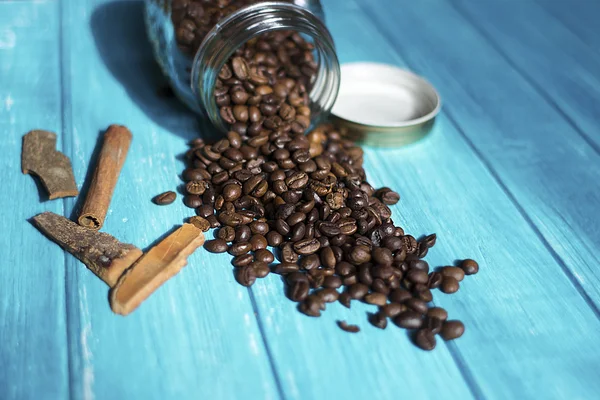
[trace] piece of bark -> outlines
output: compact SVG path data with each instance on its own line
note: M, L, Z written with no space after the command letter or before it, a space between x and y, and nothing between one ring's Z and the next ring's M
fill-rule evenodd
M122 243L109 234L98 232L84 228L64 217L50 212L45 212L32 218L34 225L53 241L80 260L93 272L110 286L114 286L122 273L143 255L142 251L133 245Z
M115 125L111 125L104 135L102 147L99 157L92 179L78 222L82 226L92 229L99 230L103 225L121 169L125 161L126 157L132 138L132 134L125 126Z
M49 195L49 199L77 196L78 191L69 158L56 150L56 134L42 130L33 130L23 136L22 159L22 172L25 174L32 174L38 176Z
M201 230L191 224L186 223L146 253L130 268L124 273L110 292L110 302L112 310L118 314L127 315L134 310L161 285L181 270L187 263L187 257L204 243L204 236Z

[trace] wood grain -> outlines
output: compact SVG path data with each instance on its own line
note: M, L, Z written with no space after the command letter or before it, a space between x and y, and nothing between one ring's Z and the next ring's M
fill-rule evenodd
M134 313L126 318L114 315L109 307L105 285L83 270L76 260L69 258L67 282L72 392L74 398L91 397L102 399L126 398L130 399L205 398L225 399L254 398L277 399L278 393L247 290L235 283L230 262L199 250L188 259L188 266L152 296ZM198 133L196 118L174 100L163 99L155 93L164 83L146 38L142 15L142 2L79 1L62 3L63 37L62 73L66 80L64 95L71 156L76 177L81 182L88 168L98 133L111 123L124 124L135 134L102 230L146 250L155 240L194 213L178 201L164 208L150 202L157 193L178 188L183 163L175 157L187 150L186 141ZM73 209L73 202L68 202L67 214Z
M37 187L31 177L22 175L19 170L22 136L34 127L41 127L58 133L62 140L60 116L61 112L59 75L57 8L55 3L34 4L27 2L0 2L0 155L0 169L2 173L3 194L0 198L0 218L2 225L0 244L2 259L0 266L0 399L65 399L69 393L65 300L65 282L64 253L58 246L54 246L26 220L32 216L46 210L63 213L63 200L40 202L46 196L43 187ZM64 151L60 139L56 149Z

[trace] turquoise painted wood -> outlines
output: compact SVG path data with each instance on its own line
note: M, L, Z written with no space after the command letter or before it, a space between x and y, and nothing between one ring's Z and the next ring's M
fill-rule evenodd
M126 319L110 313L106 286L73 258L45 239L26 220L45 209L69 216L77 207L74 199L41 202L33 180L20 174L20 137L33 127L56 131L60 136L59 148L71 157L78 185L82 185L100 132L113 122L129 125L135 137L103 230L144 249L191 214L179 201L168 207L156 207L148 200L157 193L178 187L186 141L209 129L175 101L158 97L155 90L164 84L145 39L140 1L0 1L0 124L5 140L0 142L2 179L11 196L18 196L19 202L0 197L0 217L4 223L0 244L5 259L0 271L0 399L163 399L167 398L266 399L460 398L593 399L600 393L596 370L600 362L599 279L598 184L599 180L597 54L579 51L591 46L599 29L591 18L584 18L576 29L570 16L594 9L590 2L510 2L382 1L373 9L366 0L322 0L342 62L368 60L408 67L430 79L441 92L445 106L432 135L421 143L395 150L366 149L365 164L371 182L396 188L404 198L393 210L395 220L416 236L437 231L438 243L427 258L431 265L444 265L469 256L481 261L481 274L465 279L457 295L436 294L435 303L448 309L451 317L466 321L465 337L426 353L415 348L400 329L377 330L366 323L367 306L354 304L351 310L333 303L319 320L301 315L284 295L280 278L271 275L248 290L235 283L227 257L198 251L183 270ZM362 332L353 336L336 328L336 319L359 324ZM541 36L525 22L547 33Z

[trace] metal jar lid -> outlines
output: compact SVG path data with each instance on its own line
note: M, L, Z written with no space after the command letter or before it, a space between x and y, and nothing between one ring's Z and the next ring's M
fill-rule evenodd
M409 71L390 65L374 63L360 62L343 64L341 68L341 83L338 97L332 111L332 121L347 130L347 137L361 144L383 147L398 147L418 140L426 136L431 130L441 106L440 96L431 84L424 79Z

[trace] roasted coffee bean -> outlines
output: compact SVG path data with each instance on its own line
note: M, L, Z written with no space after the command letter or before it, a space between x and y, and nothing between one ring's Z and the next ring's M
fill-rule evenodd
M351 302L352 298L350 294L348 292L344 292L339 294L338 300L341 304L348 308L352 307L351 306Z
M420 313L411 310L407 310L400 313L394 319L394 323L399 326L406 329L416 329L421 327L423 323L423 319Z
M385 281L379 278L375 278L377 279L374 279L371 285L371 288L374 292L381 293L387 296L390 292L390 288L388 286L385 282Z
M197 208L203 205L203 202L201 198L197 195L193 195L187 194L186 196L185 194L183 201L186 206L190 208ZM212 212L212 208L211 206L211 210Z
M286 220L289 226L293 226L305 220L306 218L306 214L299 212L293 212Z
M356 267L352 264L344 261L338 262L340 263L335 264L335 254L333 250L334 249L330 247L331 252L330 250L331 255L326 256L330 258L332 254L333 256L333 260L335 267L336 273L341 276L344 277L355 273L356 269ZM328 252L324 249L323 248L321 259L323 263L323 253Z
M397 193L388 188L382 188L375 192L375 194L384 204L391 205L396 204L400 199L400 195Z
M252 235L251 229L246 225L241 225L236 228L235 229L235 237L234 241L237 243L238 242L248 242L250 239Z
M277 247L282 243L283 239L282 235L275 231L269 231L266 236L269 246L276 247Z
M349 324L345 321L337 321L338 326L343 330L347 332L353 333L357 333L361 330L360 329L357 325L351 325Z
M194 226L204 232L207 232L210 228L210 222L206 219L202 217L198 216L194 216L189 219L189 223L193 224Z
M270 272L270 268L266 262L256 261L250 264L250 265L254 270L257 278L263 278L267 276Z
M443 278L442 274L438 272L433 272L429 274L428 281L428 285L429 289L435 289L439 287L441 285Z
M235 269L235 278L238 283L243 286L249 287L249 286L253 285L256 279L256 274L255 270L252 266L248 265L247 266Z
M361 283L356 283L351 285L347 288L348 292L348 293L352 299L362 299L368 293L369 289L367 286Z
M477 273L479 269L479 266L477 262L471 259L466 259L462 261L461 266L466 275L472 275Z
M249 241L252 247L252 251L258 251L266 248L268 245L267 239L262 235L258 234L256 234L251 237Z
M432 301L433 300L433 296L430 290L428 289L419 289L414 291L413 296L415 296L415 298L419 299L427 303Z
M387 326L388 320L387 322L387 318L384 314L377 312L379 313L369 313L368 319L371 324L376 327L381 329L385 329Z
M452 340L461 337L463 334L465 329L464 325L461 321L455 320L449 320L444 322L441 329L440 334L444 340Z
M323 285L324 287L329 288L336 289L342 286L342 281L340 277L333 275L331 276L327 276L324 280Z
M393 261L392 251L386 248L379 247L374 249L373 250L372 255L373 261L379 264L387 266L391 265Z
M272 263L274 260L274 256L272 252L266 249L260 249L256 251L255 250L254 255L256 261L264 262L268 264Z
M316 292L317 295L321 297L322 301L326 303L330 303L334 302L338 300L339 294L335 289L331 288L322 288Z
M302 269L308 270L312 270L318 268L320 264L320 259L318 258L320 257L315 254L305 256L301 258L299 264Z
M237 256L248 253L252 250L252 245L248 242L236 242L230 246L228 251L230 255Z
M322 266L329 268L334 268L336 265L336 261L335 254L332 249L331 247L326 247L321 249L320 254L320 261Z
M223 189L223 199L226 201L234 201L240 197L242 193L242 187L236 184L227 184Z
M291 300L296 302L300 302L304 301L307 297L309 293L310 287L307 279L306 281L296 281L291 284L288 289L288 296Z
M294 249L293 244L288 242L288 243L283 244L280 248L281 248L281 258L283 262L291 263L295 263L298 261L299 257L298 253L296 253Z
M410 235L406 235L401 238L403 243L404 248L408 254L411 254L417 251L418 247L418 243L414 237Z
M225 212L221 212L218 216L218 220L224 225L230 226L232 227L236 227L242 224L244 220L242 216L236 213Z
M463 280L465 275L465 274L464 270L458 267L448 266L447 267L443 267L440 271L443 277L451 277L458 281L459 282Z
M427 315L429 317L438 319L442 321L446 321L448 317L448 314L446 310L442 308L438 307L433 307L429 309L428 308Z
M232 263L234 267L242 267L248 265L254 261L254 256L250 254L242 254L244 255L237 256L233 258Z
M340 228L338 224L329 222L323 222L319 224L318 229L322 234L328 237L332 237L340 234Z
M277 274L284 275L294 272L295 272L299 271L299 267L297 263L289 262L282 262L282 263L275 265L273 269L273 272Z
M437 334L440 333L443 325L443 321L437 318L428 316L425 320L422 328L426 328L432 331L433 334Z
M221 224L214 215L211 215L206 218L208 222L209 221L211 228L217 228L221 226Z
M402 312L407 310L407 307L405 305L397 303L388 303L390 304L386 304L380 308L380 313L388 317L393 318L395 317Z
M434 333L430 329L425 328L419 329L416 333L414 337L414 341L416 345L420 348L424 350L429 351L434 349L436 345L436 341Z
M309 316L317 317L320 316L320 311L324 309L324 304L320 297L315 295L309 295L304 301L304 302L300 304L299 309L300 311Z
M391 302L402 303L411 298L413 296L407 290L401 289L396 289L390 293L389 298Z
M308 255L313 254L319 250L320 246L320 242L316 239L312 238L313 239L305 239L295 242L293 246L296 253L303 255Z
M457 292L459 289L459 285L458 281L454 278L449 276L447 276L443 278L442 283L440 287L440 290L445 293L450 294Z
M213 239L215 240L210 240L205 242L204 246L206 250L212 253L223 253L227 251L229 246L228 247L227 242L221 239Z
M419 299L413 298L406 300L404 303L408 308L420 313L420 314L424 314L427 313L428 308L427 303Z
M361 245L352 248L351 252L347 256L350 262L358 265L364 263L371 261L371 255L368 247Z
M171 191L167 191L158 195L153 198L153 202L158 205L167 205L172 204L175 200L177 196L176 192Z
M428 283L429 277L427 273L425 271L417 269L410 269L406 275L406 279L407 279L413 283L419 283L424 284Z
M386 305L387 301L386 295L385 295L381 293L369 293L363 297L363 299L366 303L381 306Z
M394 274L394 270L391 266L387 265L378 265L372 268L371 269L371 275L375 278L379 278L383 280L387 280L391 278ZM427 274L424 275L427 277Z
M422 272L428 273L429 271L429 266L427 262L423 260L410 260L409 265L410 269L424 271Z
M299 171L292 173L285 181L286 185L291 189L300 189L304 188L307 184L309 179L307 174L303 172Z

